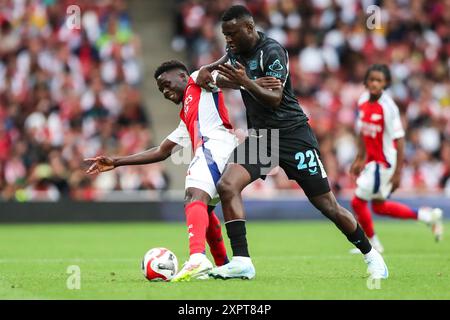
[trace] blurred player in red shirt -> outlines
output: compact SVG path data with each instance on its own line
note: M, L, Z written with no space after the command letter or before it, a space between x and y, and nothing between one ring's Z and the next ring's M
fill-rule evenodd
M351 204L361 225L373 246L380 253L384 251L382 244L375 233L372 218L368 205L368 201L372 201L372 210L377 214L402 219L413 219L422 221L430 226L437 242L441 239L443 233L442 210L438 208L422 207L416 210L401 203L387 200L390 196L400 185L402 165L404 157L404 137L405 133L401 122L399 110L394 101L384 89L389 86L391 78L390 71L386 65L374 64L368 69L364 81L367 91L363 93L358 102L358 108L359 114L357 122L358 142L358 154L351 167L351 173L356 179L357 186ZM352 249L351 253L359 253L359 250Z

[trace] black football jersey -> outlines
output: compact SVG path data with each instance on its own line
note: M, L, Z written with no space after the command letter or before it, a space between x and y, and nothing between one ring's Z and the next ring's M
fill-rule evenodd
M301 108L297 99L294 94L290 78L288 54L286 50L275 40L265 36L263 32L258 32L261 37L249 57L244 57L241 55L235 55L227 48L227 54L231 64L235 65L236 61L245 66L247 75L250 79L254 80L261 77L270 76L280 79L284 87L281 104L276 110L259 102L248 92L241 87L241 95L246 108L247 116L248 128L261 129L289 129L303 125L309 120Z

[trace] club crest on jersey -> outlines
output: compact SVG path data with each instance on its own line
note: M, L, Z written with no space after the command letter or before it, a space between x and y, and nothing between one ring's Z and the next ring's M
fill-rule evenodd
M250 70L256 70L258 66L258 64L256 60L251 60L248 65L249 65Z
M269 67L270 70L273 71L279 71L283 70L283 67L280 61L278 60L280 59L276 59Z

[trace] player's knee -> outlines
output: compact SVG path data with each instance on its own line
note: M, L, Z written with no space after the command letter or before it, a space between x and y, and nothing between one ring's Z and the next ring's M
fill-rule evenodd
M193 202L193 199L191 194L186 193L184 200L184 204L185 206Z
M372 204L372 210L377 214L382 215L384 212L384 202L380 201L373 201Z
M218 182L217 186L217 190L221 199L223 200L226 199L233 197L236 193L236 189L233 185L231 181L227 179L220 179Z
M190 191L186 191L184 202L185 206L189 204L198 201L202 201L200 202L206 203L208 202L203 195L204 194L192 192Z

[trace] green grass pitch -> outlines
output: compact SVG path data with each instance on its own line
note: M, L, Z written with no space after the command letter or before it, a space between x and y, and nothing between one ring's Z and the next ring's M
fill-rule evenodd
M0 299L212 299L450 299L450 239L435 244L429 229L417 222L392 221L377 221L376 227L385 247L385 258L390 270L390 279L381 282L380 289L369 290L367 286L366 268L361 255L350 255L347 250L352 248L343 235L329 221L248 222L247 227L250 249L257 272L256 278L250 281L236 280L213 280L178 283L152 283L145 280L140 269L140 262L145 252L152 247L167 247L176 253L180 266L188 256L186 227L180 223L125 223L0 225ZM81 271L81 288L77 290L68 290L66 283L69 276L66 269L71 265L78 265Z

